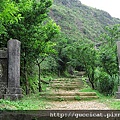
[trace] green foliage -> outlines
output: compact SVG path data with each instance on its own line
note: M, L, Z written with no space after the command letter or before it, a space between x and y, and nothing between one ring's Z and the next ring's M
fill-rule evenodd
M58 72L58 75L63 75L64 73L68 73L68 68L73 69L79 68L85 70L93 89L97 86L102 89L102 93L106 87L101 85L106 80L112 87L105 93L109 94L114 92L116 88L115 86L113 89L112 82L113 82L116 87L118 73L118 65L116 53L116 48L115 41L120 37L120 33L119 24L112 27L107 27L110 25L120 22L119 20L111 17L108 13L88 7L82 4L78 1L60 0L62 1L56 0L54 2L53 7L51 7L53 1L49 0L14 0L1 1L0 16L0 20L2 21L0 24L0 47L6 47L6 44L9 39L17 39L21 41L21 84L23 85L23 89L26 91L30 89L31 91L35 92L38 84L40 85L40 78L41 72L43 76L50 75ZM61 27L61 34L58 36L60 28L52 19L48 18L48 12L51 6L50 14ZM95 50L95 41L99 41L103 42L99 48L99 50ZM106 76L106 78L102 77L104 73ZM103 33L98 40L98 36ZM101 79L101 83L99 82L99 78ZM103 28L107 25L106 29ZM98 71L97 68L101 68ZM111 79L115 79L113 81Z
M112 25L116 24L119 24L120 22L120 20L115 18L112 18L107 12L90 7L84 5L78 0L72 0L74 1L68 0L54 0L53 4L51 8L50 16L56 21L58 25L60 25L62 32L64 33L64 37L68 39L68 40L73 42L78 40L81 39L85 38L89 39L93 41L98 41L98 38L101 33L105 33L107 31L103 29L105 28L103 27Z
M52 73L50 74L55 73L56 73L57 69L57 64L55 58L51 56L46 57L45 59L41 64L41 74L44 75L45 74L46 75Z
M58 52L58 57L57 55L56 60L58 64L58 75L63 75L65 70L67 70L68 66L73 66L71 67L77 68L79 65L79 68L83 70L84 68L83 62L80 57L81 56L79 51L75 48L78 46L86 44L85 46L87 46L88 45L88 50L90 46L88 44L92 44L94 45L96 40L97 43L99 41L98 37L99 37L101 33L106 33L106 29L104 29L106 25L110 26L120 22L120 20L118 19L113 18L106 12L92 8L86 6L82 4L81 3L81 2L77 0L77 1L64 0L58 1L60 0L54 0L53 4L51 8L50 15L57 23L61 28L62 33L56 41L57 41L56 51ZM83 53L87 55L86 56L90 57L89 53ZM93 57L92 65L93 63L98 61L95 59L96 60L95 62ZM91 69L90 67L87 69ZM93 71L95 70L91 70L89 71ZM92 47L93 49L95 48L93 47ZM74 54L76 53L77 55ZM92 59L92 54L91 57ZM79 60L78 58L79 56Z
M108 101L108 103L112 109L116 110L120 110L120 101L119 100L111 99Z
M96 65L96 51L94 47L94 44L93 44L88 41L85 43L83 43L79 41L80 42L76 42L73 47L72 45L69 51L71 56L71 58L72 60L70 64L73 65L74 62L74 66L80 65L79 66L83 67L86 73L86 74L88 77L93 89L94 89L95 85L94 87L94 73ZM72 62L73 60L73 64ZM78 62L75 62L76 61Z
M81 57L85 68L86 73L88 77L93 89L94 89L94 76L95 66L96 54L95 56L96 52L93 45L92 44L90 45L86 45L88 46L84 45L84 47L82 47L81 53L82 53Z
M80 96L75 96L75 100L81 100Z
M0 110L41 110L39 109L44 110L47 104L45 100L41 99L39 95L37 94L32 94L28 96L25 96L22 100L14 101L0 99ZM34 100L34 105L33 103Z
M97 90L93 90L89 85L88 87L81 89L80 92L95 92L96 94L99 98L99 100L105 100L103 101L104 103L106 98L107 99L112 96L106 96L102 94Z
M115 83L114 85L114 79L112 79L110 75L103 71L101 71L97 74L99 74L98 77L96 77L97 82L96 85L97 83L96 87L98 91L106 95L111 95L113 92L114 87Z
M108 28L107 29L109 34L106 34L102 35L102 39L106 42L103 42L99 48L98 57L99 63L98 61L99 67L96 68L95 75L96 83L96 87L100 92L105 94L108 95L112 95L116 92L118 84L118 79L119 81L118 74L118 66L117 55L116 46L116 42L120 33L118 32L119 30L119 25L116 25L111 28L106 27Z
M2 46L5 47L7 43L8 40L12 38L13 39L19 39L17 40L21 41L21 82L23 86L26 86L26 94L29 93L29 89L33 89L34 85L35 86L32 81L33 79L34 81L36 77L36 74L33 73L34 68L35 70L35 64L40 65L40 64L44 59L45 58L51 54L55 54L55 50L53 49L56 44L52 41L57 35L59 33L60 29L52 19L48 18L48 12L49 8L52 4L52 1L50 0L37 1L31 0L27 0L19 1L13 0L14 5L16 5L18 9L18 14L20 14L22 15L22 19L19 21L13 24L12 22L8 24L7 23L4 25L7 31L7 34L2 34L0 39L1 41ZM39 73L40 76L40 71L38 71ZM35 84L37 84L36 81L35 82ZM39 60L43 59L42 60L42 61ZM33 76L34 74L34 78Z
M9 0L1 0L0 3L0 22L1 20L0 25L0 35L4 33L5 33L6 29L4 25L6 24L13 23L17 22L22 18L20 13L19 12L19 8L18 7L13 1Z
M95 89L96 89L100 92L105 94L106 95L113 95L117 89L118 79L118 63L117 58L116 43L117 37L114 36L119 36L118 32L115 31L119 31L119 25L116 25L108 29L108 33L110 34L106 34L102 35L103 43L101 43L99 48L97 50L94 44L85 38L84 41L74 42L73 46L69 46L68 48L69 52L69 56L70 62L68 63L75 67L76 66L83 67L85 71L92 88Z
M66 99L60 97L60 98L57 99L61 102L65 100Z
M56 58L58 65L58 69L59 75L62 74L67 70L68 66L73 66L71 67L77 68L79 65L79 68L83 70L84 68L83 61L81 60L81 56L83 56L79 54L82 52L79 52L77 46L83 45L86 43L85 47L86 46L88 45L88 50L90 46L87 44L95 44L95 40L96 42L101 41L105 41L103 40L99 40L98 37L99 37L101 33L106 33L105 25L106 26L108 26L120 23L120 20L118 19L113 18L106 12L89 7L85 6L86 5L81 4L81 2L77 0L77 1L64 0L58 1L60 0L54 0L51 10L50 15L56 21L58 25L60 25L62 33L57 40L57 44L56 49L58 53L57 60ZM94 61L94 57L96 56L97 58L97 55L96 55L94 56L92 61L90 60L94 65L94 62L97 62L96 57ZM92 75L92 72L94 68L89 67L88 69L90 69L91 73L88 73ZM88 55L88 59L90 57L89 53L84 53L86 58ZM89 50L86 52L90 52L92 50L90 48L90 51ZM93 49L95 48L93 47L92 47ZM89 42L92 41L94 42ZM92 59L92 54L91 57ZM98 64L100 63L95 63ZM76 56L75 54L76 52Z
M118 55L114 53L116 52L117 54L117 51L115 51L116 49L115 50L116 46L111 47L107 46L104 46L103 50L102 48L101 50L100 57L101 67L103 67L103 68L108 74L112 76L112 75L117 73L118 71L117 56L115 55Z
M103 42L99 48L98 55L97 54L98 58L99 61L98 62L99 67L96 68L95 75L96 83L96 87L100 92L105 94L108 95L112 95L117 91L118 81L119 80L118 77L118 64L117 57L116 42L118 38L118 37L120 34L118 31L119 31L119 25L116 25L110 28L106 27L108 31L108 34L104 34L103 33L102 38L105 42Z

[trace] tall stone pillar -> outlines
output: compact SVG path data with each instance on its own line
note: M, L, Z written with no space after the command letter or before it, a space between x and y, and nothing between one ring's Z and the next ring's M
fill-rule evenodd
M9 99L8 98L12 100L14 100L18 99L22 97L22 89L20 87L20 48L21 42L17 40L9 40L7 45L8 51L8 86L6 92L6 94L4 96L5 99Z
M118 92L116 92L116 98L119 99L120 99L120 41L117 41L117 53L118 57L119 69L119 81L118 88Z

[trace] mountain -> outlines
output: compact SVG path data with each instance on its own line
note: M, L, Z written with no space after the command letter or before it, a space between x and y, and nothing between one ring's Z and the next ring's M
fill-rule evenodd
M89 39L93 41L97 41L97 39L100 34L105 32L105 26L110 26L116 24L120 24L120 19L111 17L112 16L108 13L104 11L90 7L87 6L83 4L78 0L54 0L53 4L50 10L50 15L52 19L54 19L57 24L61 27L61 31L62 31L65 37L71 41L75 41L79 39L83 39L85 38Z

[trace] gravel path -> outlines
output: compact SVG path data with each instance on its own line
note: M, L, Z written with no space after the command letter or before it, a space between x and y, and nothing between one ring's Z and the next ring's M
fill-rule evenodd
M110 110L110 108L108 108L105 104L97 102L98 101L66 101L58 102L60 101L56 101L52 102L49 102L50 106L46 107L47 110Z

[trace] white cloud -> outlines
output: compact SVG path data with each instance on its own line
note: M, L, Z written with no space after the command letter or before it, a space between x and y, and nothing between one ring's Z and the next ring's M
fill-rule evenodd
M107 12L112 16L118 18L120 18L120 0L80 0L82 3L88 6L89 6L99 9L103 10Z

